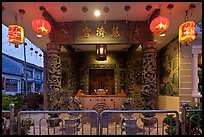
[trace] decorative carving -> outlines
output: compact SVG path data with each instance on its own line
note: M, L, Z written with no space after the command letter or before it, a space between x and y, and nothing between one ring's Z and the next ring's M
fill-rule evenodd
M115 64L89 64L89 66L87 67L92 68L116 68L118 66Z
M84 35L83 33L84 38L89 38L90 36L91 29L90 28L86 26L83 30Z
M111 37L115 37L116 38L120 37L119 31L119 27L117 26L113 26L112 29Z
M136 102L131 98L126 98L124 101L123 105L121 107L122 110L135 110L136 108Z
M76 97L70 97L68 100L68 110L82 110L83 108L81 103L79 97L75 96Z
M62 72L62 85L61 85L63 89L67 84L68 78L68 77L66 72Z
M67 37L68 39L69 37L69 33L68 29L69 31L67 24L64 23L64 21L61 25L61 32L63 32Z
M143 26L141 23L135 23L133 34L133 36L132 36L134 40L139 40L141 36L140 32L141 33L140 31Z
M105 37L105 33L106 33L105 29L102 25L100 28L99 26L96 30L96 36L99 37L105 38L103 37Z
M143 78L143 82L141 94L142 102L143 103L142 105L143 109L148 110L155 109L156 107L156 86L157 88L156 81L156 50L154 46L156 44L153 42L146 42L148 43L144 43L143 48L143 75L142 73Z
M64 83L62 80L62 84L66 84L61 86L66 93L66 97L72 96L76 95L76 93L78 89L78 82L77 77L78 73L76 68L75 59L75 53L71 48L67 48L67 53L62 56L63 61L61 62L62 64L62 69L64 73L65 71L67 78L67 79ZM62 74L62 78L64 77Z
M48 62L48 96L48 108L51 110L59 110L61 108L63 101L63 92L61 90L61 66L60 57L58 53L58 47L52 43L49 43L47 47L48 47L48 52L47 56Z

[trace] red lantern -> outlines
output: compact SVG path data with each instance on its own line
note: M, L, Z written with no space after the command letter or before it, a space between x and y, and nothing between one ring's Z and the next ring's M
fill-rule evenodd
M150 24L150 30L154 33L161 33L166 31L169 27L170 23L168 18L164 16L159 16L155 18L155 20L154 18Z
M45 20L40 18L37 18L33 20L32 23L32 27L35 32L37 32L37 37L41 37L48 34L51 30L51 26L50 23Z
M191 21L187 21L189 22L186 22L180 25L179 30L179 42L181 43L185 43L186 45L191 42L196 38L195 23L196 22Z
M8 40L10 43L14 43L15 44L15 48L18 48L18 45L23 43L24 41L24 30L21 26L15 25L9 25L8 30Z

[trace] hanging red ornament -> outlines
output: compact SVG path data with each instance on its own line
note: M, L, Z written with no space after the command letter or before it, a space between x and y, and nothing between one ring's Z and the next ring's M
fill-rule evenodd
M22 15L26 14L25 13L25 10L23 9L19 9L19 13Z
M125 5L124 9L125 11L129 11L130 9L130 5Z
M170 3L170 5L169 3L167 7L170 11L171 10L174 8L174 4Z
M39 8L41 11L45 11L46 9L44 6L40 6Z
M152 9L152 5L150 4L149 3L146 7L146 10L149 11Z
M83 5L82 10L84 13L88 12L88 7L84 6Z
M32 27L35 32L37 32L37 37L41 37L48 34L51 30L51 26L49 22L45 20L40 18L37 18L33 20L32 23Z
M169 27L170 23L168 18L164 16L159 16L155 18L154 18L150 24L150 30L154 33L161 33L166 31Z
M63 5L62 7L61 5L61 10L62 12L66 12L67 11L67 7Z
M196 8L196 5L197 4L193 3L189 5L189 8L190 10Z

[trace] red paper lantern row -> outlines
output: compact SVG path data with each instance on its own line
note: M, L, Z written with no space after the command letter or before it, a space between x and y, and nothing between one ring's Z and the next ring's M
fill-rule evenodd
M9 25L8 28L8 40L10 43L14 43L15 44L15 48L18 48L18 45L23 43L24 41L24 30L21 26L15 25Z
M150 24L150 30L154 33L161 33L166 31L169 27L170 23L168 18L164 16L159 16L155 18L155 20L154 18Z
M186 45L191 42L196 38L195 23L196 22L191 21L187 21L180 25L179 30L179 42L181 43L185 43Z
M35 32L37 32L37 37L41 37L48 34L51 30L51 26L49 22L45 20L40 18L37 18L33 20L32 23L32 27Z

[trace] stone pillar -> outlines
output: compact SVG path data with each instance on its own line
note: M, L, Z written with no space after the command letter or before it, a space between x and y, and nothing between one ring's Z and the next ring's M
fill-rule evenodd
M49 43L47 43L47 52L48 50L47 57L47 63L48 73L47 71L48 77L48 90L47 94L48 102L48 109L51 110L60 110L62 106L63 102L63 93L61 89L61 64L59 52L59 48L55 43L51 42Z
M156 81L156 65L157 67L156 60L156 55L155 42L151 41L150 41L143 44L143 64L142 81L142 89L141 93L142 107L145 110L151 110L156 108L156 97L157 93L156 92L157 88Z
M199 91L198 93L198 54L202 52L200 51L203 50L195 47L193 47L192 53L193 51L192 58L192 79L193 77L192 82L192 97L194 98L194 102L196 105L199 101L198 99L202 97L200 93Z
M43 84L44 93L43 91L44 95L44 110L48 110L48 105L47 90L48 86L46 85L48 85L47 74L48 76L47 71L47 54L48 53L44 52L44 72L43 76L44 80L44 86Z

